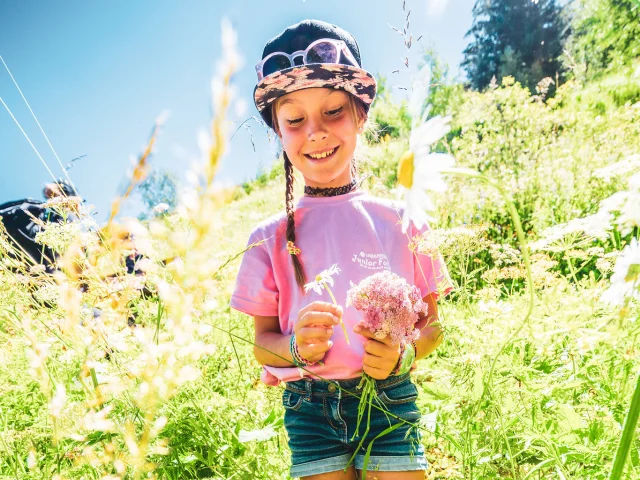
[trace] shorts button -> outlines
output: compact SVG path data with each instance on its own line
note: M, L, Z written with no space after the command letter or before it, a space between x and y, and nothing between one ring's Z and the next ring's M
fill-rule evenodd
M336 390L336 386L333 384L329 384L328 388L328 392L330 393L334 393Z

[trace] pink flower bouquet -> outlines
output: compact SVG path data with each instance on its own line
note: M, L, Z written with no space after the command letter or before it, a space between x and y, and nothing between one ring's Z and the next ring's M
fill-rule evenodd
M363 313L363 320L360 324L373 332L377 340L390 336L394 343L411 342L419 338L420 332L414 327L420 317L420 313L427 313L427 306L422 300L420 291L416 286L412 286L404 279L389 271L385 271L370 276L361 281L358 285L351 284L352 288L347 292L347 306L353 305L357 310Z
M380 340L388 336L392 339L393 343L410 343L419 338L420 332L415 326L419 319L421 313L426 315L428 307L422 300L420 291L416 286L412 286L403 278L389 271L385 271L368 276L357 285L351 284L351 288L347 293L347 306L352 305L363 314L363 319L360 324L374 333L374 337ZM369 419L373 400L377 399L375 380L364 372L358 389L362 389L362 394L360 399L356 429L353 438L358 434L361 421L366 408ZM369 431L369 424L359 444L358 451Z

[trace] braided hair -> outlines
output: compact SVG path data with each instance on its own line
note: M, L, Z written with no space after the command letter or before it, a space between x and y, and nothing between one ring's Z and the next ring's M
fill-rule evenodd
M296 234L295 233L295 211L293 191L293 184L295 180L293 172L293 166L286 153L283 148L284 167L286 183L285 200L287 219L286 238L287 242L291 242L295 245ZM306 283L306 275L299 255L293 254L291 255L297 285L302 289ZM351 109L355 119L367 119L366 110L362 101L352 95L348 95ZM272 121L275 131L279 134L279 126L276 113L279 98L272 105L271 109ZM358 168L355 156L351 162L351 173L353 178L358 178Z

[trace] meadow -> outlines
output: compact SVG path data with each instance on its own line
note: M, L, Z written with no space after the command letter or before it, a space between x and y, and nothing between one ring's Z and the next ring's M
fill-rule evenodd
M445 340L431 357L419 362L413 374L423 415L419 426L430 463L428 479L606 479L610 476L640 372L637 246L620 281L616 264L638 236L640 211L640 65L631 65L587 82L574 80L555 86L551 96L547 79L532 93L508 76L482 93L443 86L437 108L452 114L452 130L436 149L453 154L459 167L473 170L483 178L446 174L447 191L434 197L437 207L431 236L415 240L420 252L441 251L457 288L439 304ZM229 53L214 84L214 113L197 183L173 211L159 212L146 221L116 217L121 199L114 201L112 220L98 229L82 222L46 226L40 240L61 254L55 276L10 257L11 246L4 238L0 244L0 376L0 479L97 479L137 478L287 479L289 454L283 427L282 387L268 387L259 382L260 367L253 358L253 321L227 306L242 252L253 225L284 208L284 174L279 161L244 186L225 192L212 186L228 133L224 124L235 57ZM372 128L360 146L362 188L384 198L397 198L397 161L407 148L411 124L406 105L398 105L382 91L371 114ZM616 478L640 479L640 442L637 425L632 428L624 474ZM143 276L127 275L122 259L131 252L130 233L134 234L136 251L144 255ZM133 187L149 170L149 150L141 156L131 181ZM517 211L526 245L519 240L509 205ZM50 205L64 213L79 209L72 201ZM622 302L607 302L624 290L629 294ZM301 180L297 181L296 199L301 195Z

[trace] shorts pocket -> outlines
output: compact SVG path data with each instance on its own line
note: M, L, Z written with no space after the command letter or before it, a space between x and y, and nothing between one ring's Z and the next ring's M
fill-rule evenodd
M285 389L283 393L282 403L285 409L290 410L295 410L295 411L299 410L302 404L303 398L304 400L304 395L299 393L293 392Z
M418 391L415 385L412 383L410 377L398 384L387 387L383 387L378 394L379 398L384 404L393 405L415 402L418 396Z

